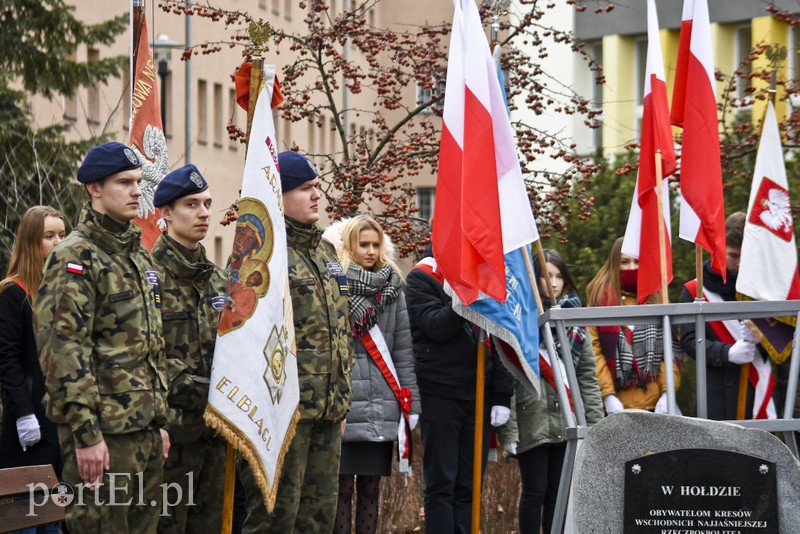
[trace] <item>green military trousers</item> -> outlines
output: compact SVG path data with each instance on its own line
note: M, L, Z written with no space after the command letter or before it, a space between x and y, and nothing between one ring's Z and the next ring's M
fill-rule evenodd
M70 428L65 425L59 425L59 439L64 462L63 479L73 492L73 498L66 508L66 523L71 534L92 533L134 534L155 532L162 509L162 441L159 429L153 426L137 432L115 435L105 434L104 438L108 448L110 468L104 474L102 486L95 490L85 488L79 475L74 442Z
M242 534L279 533L331 533L333 529L338 496L338 485L341 444L341 423L325 421L302 421L297 424L294 438L285 456L280 477L275 507L270 515L265 508L261 492L256 485L254 476L245 461L240 456L238 464L239 475L247 493L247 515Z
M167 461L164 466L165 502L167 514L161 517L158 527L159 534L198 533L219 533L221 529L226 453L226 443L222 439L203 436L193 444L172 443Z

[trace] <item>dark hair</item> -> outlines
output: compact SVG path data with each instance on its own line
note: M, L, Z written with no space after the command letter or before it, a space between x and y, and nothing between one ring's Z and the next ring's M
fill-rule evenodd
M726 244L728 247L740 249L742 245L746 216L745 212L737 211L728 216L725 222Z
M570 292L578 293L577 286L573 278L570 273L567 265L558 251L554 249L543 249L543 255L546 263L554 265L560 272L564 280L565 285L562 294ZM537 284L539 279L545 277L545 272L540 264L538 254L533 256L534 271L537 277Z

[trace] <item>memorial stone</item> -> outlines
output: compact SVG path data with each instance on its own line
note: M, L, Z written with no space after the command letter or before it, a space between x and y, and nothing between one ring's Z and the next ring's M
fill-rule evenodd
M800 464L783 443L770 433L722 422L639 411L623 411L606 418L590 429L576 455L574 471L572 501L574 532L578 534L624 534L632 533L687 534L696 533L710 534L797 533L800 523ZM697 517L693 517L693 525L661 525L652 529L633 530L629 522L634 519L655 519L668 510L686 510L687 515L710 514L713 521L699 525ZM662 486L672 486L676 496L708 501L703 505L687 506L682 499L664 499ZM767 526L730 522L740 510L743 517L747 510L754 521L767 521ZM637 488L631 477L642 476L642 486ZM757 491L766 497L762 502L750 486L758 486ZM639 528L655 525L640 523ZM638 475L632 473L638 463ZM654 491L661 491L661 497L657 497ZM686 459L687 455L694 455L694 459Z

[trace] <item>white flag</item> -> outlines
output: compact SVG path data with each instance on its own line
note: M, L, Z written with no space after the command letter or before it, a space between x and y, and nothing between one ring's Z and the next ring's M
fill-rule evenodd
M207 423L239 450L248 462L263 493L266 508L273 510L282 460L293 436L298 418L299 388L291 299L289 294L286 233L282 210L282 197L274 127L270 105L275 75L275 66L264 66L264 79L254 112L245 165L225 306L221 316L212 369L208 406L205 416Z
M740 263L736 286L738 292L757 300L777 300L800 299L800 280L798 276L798 261L789 193L780 135L774 107L769 103L765 117L757 154L741 251Z

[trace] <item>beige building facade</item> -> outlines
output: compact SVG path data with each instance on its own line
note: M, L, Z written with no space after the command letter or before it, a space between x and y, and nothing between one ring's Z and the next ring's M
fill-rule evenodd
M242 61L242 46L229 47L223 43L219 53L194 56L188 63L180 60L186 43L229 42L233 31L221 23L197 16L188 17L164 12L155 0L146 0L145 7L150 43L173 44L172 49L156 45L154 49L156 68L160 71L159 90L163 97L164 119L170 167L176 168L188 163L194 163L208 180L213 196L214 221L204 242L211 259L223 266L232 247L233 225L215 224L223 219L227 208L238 198L245 156L245 146L228 138L227 125L231 122L244 129L246 113L236 105L232 76ZM75 139L90 139L104 134L117 141L127 142L129 138L130 98L129 87L130 73L126 72L122 78L79 91L74 98L36 99L32 104L35 121L41 126L65 120L72 125L70 136ZM427 2L420 0L384 0L374 4L365 15L373 26L403 30L427 22L434 23L451 22L453 9L451 2ZM290 122L276 118L276 129L280 151L296 145L303 152L328 154L342 151L342 140L330 128L332 117L320 117L321 126L311 121ZM303 10L299 0L215 0L212 5L229 10L245 10L254 18L267 20L275 27L297 33L303 33L308 6ZM337 94L337 105L344 110L340 118L347 123L348 134L369 131L372 118L352 110L370 108L375 94L368 88L358 95ZM131 1L71 0L77 17L89 23L97 23L119 15L130 15ZM96 49L78 48L74 60L89 61L131 53L131 32L126 32L110 47ZM422 174L414 178L426 210L431 209L436 176ZM272 44L265 57L266 62L275 63L279 70L293 57L285 40L277 49ZM354 0L328 0L331 15L348 8ZM416 87L408 87L406 96L408 107L415 107ZM348 49L349 59L362 61L357 52Z

